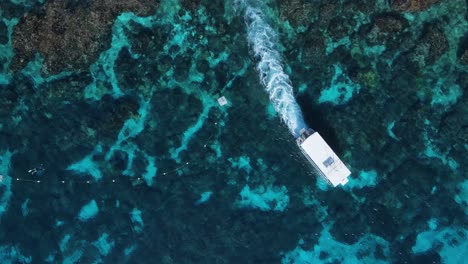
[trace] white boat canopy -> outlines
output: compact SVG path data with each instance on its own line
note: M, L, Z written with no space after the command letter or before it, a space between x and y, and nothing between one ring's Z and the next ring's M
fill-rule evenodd
M313 164L316 169L335 187L339 185L339 184L344 185L348 182L348 177L351 173L349 169L346 166L339 158L325 141L318 132L314 132L303 141L300 143L300 147L304 153Z

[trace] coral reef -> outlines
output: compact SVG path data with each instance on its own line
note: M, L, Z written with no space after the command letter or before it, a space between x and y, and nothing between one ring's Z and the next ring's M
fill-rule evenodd
M312 1L308 0L248 1L261 7L270 28L266 37L274 38L275 50L275 65L290 77L290 84L308 125L321 134L353 172L347 186L333 189L315 175L264 91L256 67L258 60L248 43L245 19L233 1L214 0L108 1L11 0L0 2L0 218L0 259L7 263L145 263L153 259L163 263L361 263L447 263L464 261L467 235L468 107L468 74L468 8L465 0L426 1ZM224 95L228 104L221 106L216 100ZM263 33L259 23L255 34ZM30 173L39 167L41 174Z
M441 0L392 0L391 3L393 9L397 11L408 12L414 12L426 10L434 4L440 1Z
M313 11L315 3L310 3L310 1L298 0L286 0L279 3L281 12L280 16L283 20L287 20L292 25L296 27L299 26L307 26L312 20L315 14Z
M90 65L95 62L100 53L108 47L113 23L116 17L123 12L132 12L142 16L153 14L158 6L158 2L149 0L137 0L129 1L121 0L115 1L111 0L103 1L86 0L86 1L68 0L64 1L47 1L41 9L25 14L19 22L13 34L13 44L16 54L11 66L13 70L21 69L38 53L44 57L43 73L54 74L66 70L86 71Z

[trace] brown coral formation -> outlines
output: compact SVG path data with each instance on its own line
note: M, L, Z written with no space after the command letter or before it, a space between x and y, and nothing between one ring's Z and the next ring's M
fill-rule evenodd
M336 39L340 39L345 37L349 35L350 34L352 29L352 25L350 25L350 21L344 17L338 17L340 16L333 18L330 22L328 26L328 32L331 37L336 40Z
M382 14L377 14L373 19L370 29L367 34L367 38L370 43L374 45L377 44L392 45L401 46L401 36L404 31L408 26L408 21L403 17L397 14L387 13ZM386 47L389 48L389 46Z
M441 0L393 0L392 3L392 7L395 11L406 12L415 12L422 11L427 9L432 5L440 1Z
M307 37L304 43L303 47L303 51L302 58L304 63L317 66L317 64L322 64L325 58L325 49L326 49L324 36L317 31L312 31L307 33Z
M52 74L65 70L87 70L90 64L94 62L102 51L109 45L113 22L120 13L130 11L142 16L151 15L158 6L158 1L150 0L86 0L82 1L74 0L56 0L45 3L42 12L30 13L24 16L15 28L13 35L13 46L16 54L11 65L12 70L22 69L38 52L44 57L43 72Z
M423 42L429 46L429 52L427 60L428 64L432 64L445 53L448 49L448 42L444 33L442 29L434 25L431 25L426 28L426 31L423 37Z
M304 26L310 23L314 16L313 9L314 11L314 5L303 0L286 0L280 2L281 19L289 21L293 26Z
M436 23L425 25L424 31L422 37L418 41L411 55L409 55L410 59L419 70L427 66L432 65L445 53L447 52L449 48L448 41L445 36L444 32L441 27Z
M390 14L382 14L384 15L379 15L375 17L374 21L374 25L379 28L379 32L391 34L395 34L402 31L406 26L407 28L407 21L403 18L402 17Z
M326 2L319 7L319 23L322 25L327 25L335 16L339 14L339 5L336 4L331 1L330 2Z

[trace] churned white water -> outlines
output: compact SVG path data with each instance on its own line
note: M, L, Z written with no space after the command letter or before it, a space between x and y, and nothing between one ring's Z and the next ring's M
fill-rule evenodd
M254 54L259 60L257 66L257 70L262 84L269 95L270 100L275 109L286 124L293 135L296 137L300 137L300 130L306 127L301 110L295 99L291 82L289 77L284 71L281 56L277 48L277 40L276 33L272 27L266 22L264 14L260 8L256 7L249 1L238 1L237 3L244 12L244 16L247 28L247 33L248 41Z

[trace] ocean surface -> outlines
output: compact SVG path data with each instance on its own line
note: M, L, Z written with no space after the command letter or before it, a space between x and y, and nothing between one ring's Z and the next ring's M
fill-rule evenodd
M462 0L264 0L0 0L0 263L285 263L348 263L422 263L467 264L468 256L468 1ZM319 177L295 143L301 129L309 127L318 131L352 172L347 185L333 188Z

